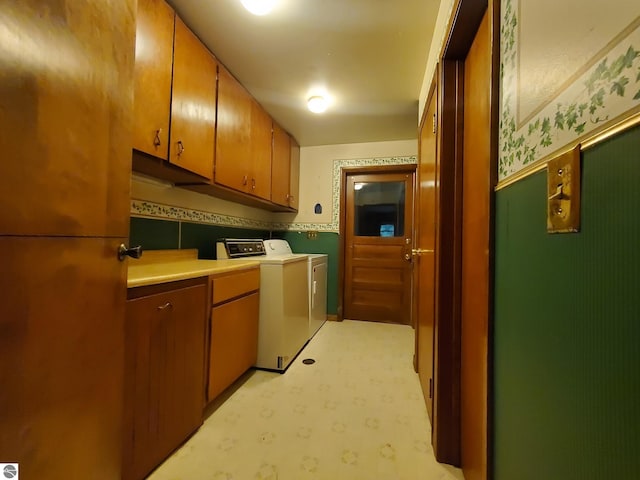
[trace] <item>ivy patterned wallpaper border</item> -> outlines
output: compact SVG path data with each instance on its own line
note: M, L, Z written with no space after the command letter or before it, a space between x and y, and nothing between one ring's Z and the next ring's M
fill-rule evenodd
M132 199L130 212L132 216L150 218L154 218L208 224L241 228L268 230L272 230L272 223L270 222L256 220L197 210L178 207L147 201L136 200Z
M131 204L130 215L138 217L155 218L251 229L256 229L274 231L306 231L311 230L323 232L339 232L340 187L341 171L343 167L359 167L388 165L417 164L417 156L392 157L334 160L332 170L332 223L295 223L262 221L172 206L153 202L132 199Z
M516 121L518 68L518 24L519 0L502 0L501 40L501 73L500 154L498 165L499 182L504 180L530 165L612 125L617 121L640 110L640 17L636 18L633 30L620 38L618 43L548 105L524 125L518 126Z

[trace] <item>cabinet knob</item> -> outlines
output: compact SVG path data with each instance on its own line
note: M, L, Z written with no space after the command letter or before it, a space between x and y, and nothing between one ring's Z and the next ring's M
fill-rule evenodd
M256 182L255 178L252 178L252 190L255 190L256 186Z
M178 150L177 155L180 156L185 150L184 146L182 141L178 141L177 144Z
M155 147L159 147L161 144L161 140L159 136L162 130L163 129L158 129L155 131L155 135L154 139L153 144Z
M158 310L172 310L173 306L170 302L168 302L163 305L158 306L157 309Z
M248 181L248 177L249 176L245 175L243 177L242 185L245 186L247 185Z
M143 250L141 245L135 247L129 248L124 244L120 244L118 251L118 257L119 261L124 261L125 257L129 256L129 257L138 259L142 256Z

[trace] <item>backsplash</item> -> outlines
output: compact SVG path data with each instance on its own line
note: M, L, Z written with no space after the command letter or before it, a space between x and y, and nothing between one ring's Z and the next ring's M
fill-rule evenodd
M252 229L244 227L236 227L225 225L220 225L197 223L179 220L174 220L151 218L145 218L132 216L130 220L130 245L140 245L146 250L169 249L183 249L198 248L200 259L215 259L215 243L217 239L228 237L241 238L268 238L270 234L269 229Z

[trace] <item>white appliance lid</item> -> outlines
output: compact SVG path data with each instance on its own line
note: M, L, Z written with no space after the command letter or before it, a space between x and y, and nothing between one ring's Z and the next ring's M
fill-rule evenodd
M289 244L286 240L280 239L263 240L265 252L266 256L275 256L290 255L292 254L292 250Z

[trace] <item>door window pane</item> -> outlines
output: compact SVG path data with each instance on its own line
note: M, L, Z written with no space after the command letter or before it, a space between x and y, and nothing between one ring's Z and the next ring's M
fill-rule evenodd
M354 187L355 220L354 231L355 235L360 236L399 237L404 236L405 188L405 182L355 182Z

